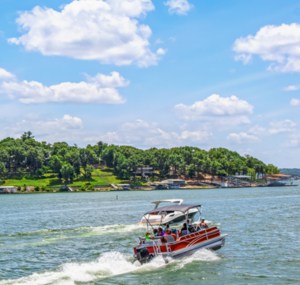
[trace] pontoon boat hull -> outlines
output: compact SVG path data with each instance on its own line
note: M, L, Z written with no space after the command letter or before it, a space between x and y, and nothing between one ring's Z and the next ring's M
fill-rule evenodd
M134 251L136 259L143 263L150 261L154 257L159 255L165 257L177 258L189 255L200 249L204 248L213 250L217 250L224 246L225 242L225 235L221 235L220 230L216 227L212 227L210 228L201 230L197 232L193 233L180 237L173 241L162 244L160 240L154 240L145 242L140 244L134 248Z

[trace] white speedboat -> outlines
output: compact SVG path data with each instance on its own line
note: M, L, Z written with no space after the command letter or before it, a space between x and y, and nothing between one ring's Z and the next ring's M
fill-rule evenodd
M178 223L183 222L186 218L186 213L182 213L181 211L176 211L176 207L175 209L173 209L168 206L173 205L182 205L183 201L183 199L169 199L165 200L159 200L151 202L155 205L152 211L142 217L140 223L145 225L149 224L154 225L164 225ZM188 218L192 220L194 216L198 213L198 210L194 208L190 208L192 209L189 209L187 214ZM161 204L166 204L162 206Z

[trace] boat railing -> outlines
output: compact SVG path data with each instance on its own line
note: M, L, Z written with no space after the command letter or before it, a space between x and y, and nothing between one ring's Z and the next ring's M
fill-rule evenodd
M216 227L209 227L211 228L201 230L184 236L181 236L177 241L183 241L189 242L188 245L192 245L198 242L201 238L205 237L205 240L209 240L209 239L214 237L220 235L220 230ZM191 239L192 239L190 242L188 241Z

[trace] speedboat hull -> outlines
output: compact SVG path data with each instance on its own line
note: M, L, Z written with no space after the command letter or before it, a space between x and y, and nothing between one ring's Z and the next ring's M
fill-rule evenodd
M184 256L189 255L200 249L204 248L213 250L217 250L224 246L225 242L225 235L221 235L220 230L216 227L210 227L210 228L201 230L197 232L191 233L184 236L179 237L175 240L170 240L166 243L162 243L160 239L156 239L149 241L144 241L134 248L134 252L136 259L143 263L150 261L153 257L158 256L175 258L179 258Z

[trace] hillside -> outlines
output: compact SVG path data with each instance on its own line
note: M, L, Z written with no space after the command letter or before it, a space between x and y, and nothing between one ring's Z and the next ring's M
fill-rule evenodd
M284 169L279 169L280 171L280 173L285 174L296 176L300 176L300 169L298 168L282 168Z

